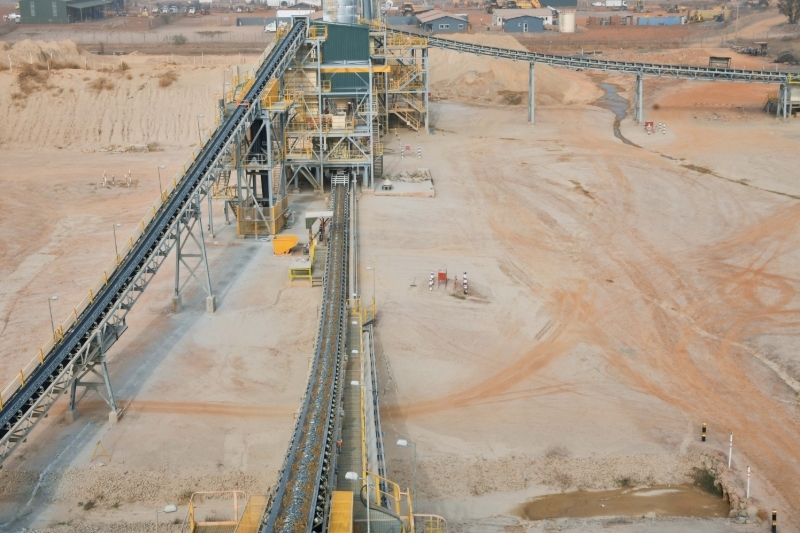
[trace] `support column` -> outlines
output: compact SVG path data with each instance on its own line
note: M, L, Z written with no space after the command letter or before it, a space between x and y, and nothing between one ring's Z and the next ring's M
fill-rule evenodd
M643 74L637 74L635 94L634 111L634 119L639 125L644 124L643 109Z
M212 188L210 185L208 188L208 192L207 196L208 200L208 225L210 238L214 238L213 212L212 209Z
M200 209L200 200L199 193L195 193L194 197L191 201L191 205L179 218L175 225L176 255L175 290L172 300L173 313L181 312L181 291L189 279L193 278L204 287L207 294L206 303L206 311L214 313L216 309L216 302L211 285L210 272L204 240L204 231L202 227L202 217ZM184 248L192 239L198 249L199 253L185 253ZM180 274L182 265L187 273L186 280L181 285ZM202 267L205 271L205 277L202 281L198 276L197 270ZM180 236L185 233L183 241ZM193 264L189 264L188 260L192 260Z
M182 246L181 241L181 234L180 219L177 223L176 232L176 243L175 247L176 251L175 285L174 293L172 299L172 313L179 313L181 310L180 281L180 270Z
M535 62L531 60L529 71L529 87L528 110L528 122L534 125L535 121Z
M784 84L784 95L783 116L783 120L786 121L788 120L788 110L790 99L790 88L789 84Z
M422 58L423 74L425 78L424 108L425 110L425 124L426 134L430 135L430 130L429 117L430 113L429 106L429 94L430 90L429 83L429 72L428 68L429 64L428 57L428 48L424 47L422 50Z
M118 422L119 413L118 413L114 395L109 376L105 356L101 360L101 367L108 397L108 404L110 408L109 417L109 422L114 423Z

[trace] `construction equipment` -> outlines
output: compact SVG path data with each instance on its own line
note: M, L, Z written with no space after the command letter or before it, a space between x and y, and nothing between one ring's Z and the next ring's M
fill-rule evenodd
M405 2L398 10L398 15L405 16L411 16L426 12L432 10L434 6L422 5L416 5L411 2Z

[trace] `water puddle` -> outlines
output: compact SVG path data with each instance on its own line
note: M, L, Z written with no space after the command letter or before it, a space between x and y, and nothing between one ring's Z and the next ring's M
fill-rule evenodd
M710 494L694 486L673 485L671 486L655 486L644 488L625 488L598 492L578 491L544 496L522 504L514 511L516 515L529 520L537 520L555 518L586 518L608 516L636 516L727 517L730 509L727 503L718 496Z
M606 93L592 104L611 111L615 114L615 119L613 127L614 135L625 144L632 146L639 147L630 141L621 134L620 127L620 121L626 117L629 106L629 102L620 96L619 96L617 87L607 83L599 83L600 87Z

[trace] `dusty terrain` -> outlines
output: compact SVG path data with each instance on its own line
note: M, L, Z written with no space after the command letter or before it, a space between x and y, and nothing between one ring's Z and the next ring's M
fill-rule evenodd
M402 437L418 444L418 510L447 516L453 532L597 531L637 532L763 530L765 525L733 525L727 519L617 518L522 521L514 510L531 497L568 490L693 483L694 468L718 468L731 431L736 435L731 483L743 488L743 470L753 466L752 493L759 508L781 508L782 531L798 531L798 388L800 360L795 353L798 186L796 182L798 122L781 123L758 112L771 87L646 80L646 119L667 122L668 134L649 136L625 119L621 131L639 147L625 145L612 135L613 114L590 104L602 94L598 81L615 84L629 97L632 79L537 68L537 125L525 124L527 65L431 53L432 76L434 136L400 130L398 139L386 138L386 173L427 166L435 179L436 198L360 197L361 265L375 265L379 320L376 328L383 387L394 377L381 398L390 475L404 486L413 484L411 451L391 444ZM319 289L285 289L287 259L274 257L269 243L238 241L215 204L216 237L208 239L219 310L208 316L196 285L185 295L183 313L170 313L174 271L168 262L129 318L130 330L114 348L108 364L125 417L112 427L97 395L86 396L76 423L65 422L64 401L0 470L0 530L141 531L153 528L152 508L175 502L185 513L187 493L198 490L266 491L279 468L305 381L308 357L313 350ZM141 56L122 57L131 69L103 71L108 65L54 71L25 98L11 98L20 91L18 76L0 70L0 105L8 118L0 127L0 181L5 192L0 204L0 317L0 375L9 377L34 354L50 328L46 296L58 293L53 312L62 317L113 253L112 224L134 225L158 193L157 166L170 177L195 145L198 114L209 128L226 67L234 69L239 57L218 57L200 66L193 57ZM463 299L447 287L430 292L423 286L429 271L469 272L470 295ZM99 188L103 172L118 177L131 169L133 185ZM392 150L398 143L422 146L423 160L401 159ZM293 195L295 208L303 210L319 199ZM135 144L151 144L150 153L115 152ZM94 91L89 85L103 77L115 87ZM177 72L169 87L158 86L162 73ZM709 442L699 443L699 426L709 423ZM99 440L111 458L91 458ZM75 50L69 58L103 61ZM507 37L477 36L499 44Z
M506 514L529 497L560 490L613 487L636 471L636 483L678 483L686 466L671 466L704 449L726 451L729 432L735 435L733 466L739 487L748 464L755 471L752 492L760 506L786 508L784 527L794 532L797 485L798 360L790 337L796 334L797 197L800 193L790 169L797 167L797 122L781 123L758 112L770 87L648 81L647 117L668 122L668 135L645 136L638 127L623 123L624 134L646 148L626 146L612 135L613 114L590 106L543 107L534 127L525 124L524 107L481 109L453 103L435 104L437 134L433 137L399 136L402 144L419 143L436 184L436 200L365 198L362 219L372 221L363 232L363 261L377 263L380 348L390 363L399 394L389 387L382 401L388 443L401 436L418 444L420 506L485 531L502 530L510 523L488 525L485 516ZM442 289L429 292L423 282L428 271L469 272L471 295L466 300ZM390 456L393 475L411 485L411 458L400 448ZM587 532L606 523L569 521L557 527ZM691 530L721 531L731 526L707 520ZM715 428L705 447L698 440L702 421ZM421 162L392 159L388 171ZM654 524L652 531L680 530L683 525ZM713 111L731 117L727 122L706 120ZM631 80L609 79L627 87Z

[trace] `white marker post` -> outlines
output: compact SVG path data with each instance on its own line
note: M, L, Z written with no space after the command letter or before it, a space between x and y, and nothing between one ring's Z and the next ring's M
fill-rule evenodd
M747 479L746 498L749 499L750 497L750 482L751 470L749 466L748 465L747 472Z
M731 466L732 451L733 441L733 435L731 432L730 437L729 454L728 463L728 467L730 470Z

